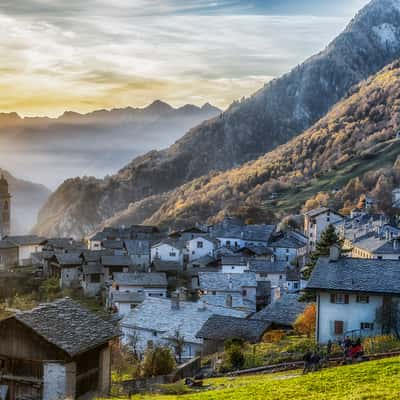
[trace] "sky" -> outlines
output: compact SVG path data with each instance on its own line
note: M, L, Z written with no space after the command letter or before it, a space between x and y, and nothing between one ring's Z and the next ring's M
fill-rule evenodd
M201 105L208 102L225 109L233 100L249 95L271 79L288 71L297 64L323 48L344 28L351 18L368 1L364 0L103 0L0 0L0 112L15 111L24 116L43 115L56 116L67 110L87 112L97 109L132 106L143 107L158 98L178 107L187 103Z

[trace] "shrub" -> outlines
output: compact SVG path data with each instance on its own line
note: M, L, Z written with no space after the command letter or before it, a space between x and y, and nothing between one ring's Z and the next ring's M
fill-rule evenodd
M306 307L303 313L299 315L294 324L295 331L301 334L307 335L307 337L311 337L314 334L316 326L316 308L315 304L311 304Z
M245 344L245 342L243 339L239 338L232 338L225 340L224 345L224 347L225 351L229 350L231 346L237 346L241 348L243 348Z
M237 370L243 368L243 367L245 363L245 358L242 347L238 345L232 345L225 351L224 358L224 368L228 370Z
M284 337L285 336L285 332L282 330L274 330L266 333L263 338L263 341L269 343L277 343L281 341Z
M400 341L393 336L389 335L381 335L383 336L378 336L365 339L363 343L365 353L370 354L388 352L395 350L400 350Z
M158 346L153 347L148 347L145 352L143 361L141 366L143 375L145 377L152 377L160 375L166 375L170 373L174 370L175 366L175 360L170 349L166 347Z

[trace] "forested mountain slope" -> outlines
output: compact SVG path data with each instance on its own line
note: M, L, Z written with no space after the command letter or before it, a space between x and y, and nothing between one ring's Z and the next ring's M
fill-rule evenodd
M125 210L131 204L140 201L143 212L147 196L154 200L153 196L173 190L183 184L201 176L200 183L208 180L210 171L225 170L256 158L304 131L321 117L346 94L353 85L367 78L400 56L400 0L373 0L354 18L344 32L340 35L323 51L282 77L271 82L248 99L232 105L225 113L194 128L166 151L154 151L136 159L114 176L105 180L85 179L74 179L66 181L51 197L41 212L36 231L45 234L86 234L99 224ZM152 220L160 221L164 218L157 212ZM202 215L207 212L193 211Z

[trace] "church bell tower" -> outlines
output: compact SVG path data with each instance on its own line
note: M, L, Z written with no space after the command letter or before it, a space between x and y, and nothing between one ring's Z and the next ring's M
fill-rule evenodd
M2 174L0 178L0 239L5 236L10 235L11 229L11 196L9 192L9 188L8 183L3 174Z

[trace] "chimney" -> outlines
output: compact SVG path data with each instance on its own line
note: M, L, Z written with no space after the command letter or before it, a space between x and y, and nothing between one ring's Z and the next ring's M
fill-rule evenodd
M226 307L228 308L232 308L233 306L233 299L231 294L228 294L226 297Z
M198 307L198 311L205 311L207 309L206 302L204 300L200 300L199 303Z
M330 247L329 261L330 260L332 262L338 261L340 257L340 247L336 245L334 245Z
M179 310L180 308L180 302L179 293L173 293L171 296L171 309L174 310Z

